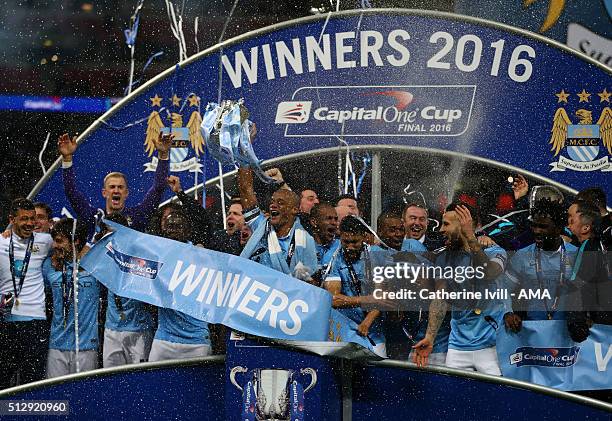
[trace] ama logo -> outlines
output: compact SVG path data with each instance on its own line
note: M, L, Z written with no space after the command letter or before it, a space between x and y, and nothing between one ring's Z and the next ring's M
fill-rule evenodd
M307 122L309 120L312 101L287 101L279 103L277 110L275 121L276 124L299 124Z

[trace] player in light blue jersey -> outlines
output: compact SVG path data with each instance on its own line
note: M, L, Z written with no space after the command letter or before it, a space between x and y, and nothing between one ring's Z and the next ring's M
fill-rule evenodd
M365 311L362 307L364 300L370 293L365 275L365 260L362 255L366 246L364 242L367 230L362 223L352 216L346 216L340 225L340 232L341 248L338 255L333 262L329 275L325 280L324 286L333 296L332 306L339 309L346 316L358 324L357 333L368 338L377 354L386 357L385 342L383 331L380 311L376 309Z
M495 245L484 249L474 234L479 221L476 212L466 205L454 203L446 207L440 232L446 237L446 250L436 259L435 266L446 273L451 268L453 275L452 279L440 276L436 277L436 290L447 292L479 292L483 294L481 300L467 298L454 300L434 299L430 305L429 321L425 338L415 345L415 362L420 365L427 364L427 359L433 346L434 338L450 304L452 312L451 325L446 362L446 366L497 375L501 375L495 344L496 330L501 323L507 304L500 300L485 299L486 290L496 291L495 281L503 272L507 256L504 250Z
M377 219L377 234L383 243L370 247L370 258L374 265L387 265L392 262L403 262L416 267L420 266L425 267L431 265L425 256L427 251L424 245L417 240L410 238L405 238L405 227L404 222L400 215L392 212L383 212ZM412 300L414 304L399 311L392 311L385 313L384 324L384 331L386 342L386 349L390 358L404 360L408 360L413 358L412 346L424 338L428 320L427 303L422 303L418 300ZM450 329L450 314L441 325L435 338L432 352L429 356L429 364L436 365L445 365L449 331ZM397 289L402 288L402 285L396 285ZM428 281L423 279L419 282ZM387 263L383 263L386 259Z
M79 270L76 276L77 284L75 288L72 232L74 219L62 219L53 226L51 233L53 240L53 255L43 263L43 275L46 286L51 289L53 300L53 308L47 365L47 378L49 378L96 369L98 365L98 318L100 287L97 280L83 270ZM86 251L88 229L85 223L78 221L74 233L74 248L77 252L76 259L77 264ZM75 319L75 302L78 303L76 314L78 322L78 354L76 341L77 335Z
M316 251L319 268L328 264L335 251L340 247L340 242L337 237L338 231L338 216L335 207L328 203L324 202L320 202L313 207L310 212L310 222L314 239L316 244Z
M173 309L158 307L158 324L148 361L160 361L164 360L203 357L211 354L211 343L208 323ZM188 219L181 208L177 206L168 206L159 210L162 214L160 225L160 232L163 237L186 243L191 236L191 227Z
M560 201L543 198L534 202L530 210L530 224L535 243L517 251L510 261L509 268L504 278L505 285L511 292L516 290L518 299L513 300L513 311L504 316L505 325L514 332L520 331L522 324L522 320L565 320L566 315L564 308L566 292L573 281L573 269L577 248L571 244L565 242L561 236L567 220L566 212L564 206ZM520 299L520 290L527 291L548 291L549 297Z
M103 364L105 368L148 361L153 336L154 323L152 313L153 307L137 300L121 297L108 290L106 316L103 345ZM107 216L107 220L128 226L127 219L117 212ZM96 239L104 235L104 231L96 235Z
M317 283L311 279L318 266L314 239L302 226L298 217L299 206L299 200L296 194L287 189L279 189L272 195L272 199L269 209L270 215L267 219L260 210L253 187L253 173L251 169L243 167L238 170L238 181L244 213L245 221L254 232L242 251L241 256L304 281Z

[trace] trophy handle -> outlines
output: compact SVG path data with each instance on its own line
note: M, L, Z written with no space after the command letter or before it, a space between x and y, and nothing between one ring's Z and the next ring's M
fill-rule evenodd
M311 368L305 368L300 370L301 375L302 374L309 374L311 377L311 382L309 386L305 389L303 393L305 394L307 392L315 386L317 382L317 375L315 370Z
M241 391L243 391L243 389L236 381L235 377L237 373L245 373L249 370L247 369L249 368L238 366L231 368L230 375L230 379L231 383Z

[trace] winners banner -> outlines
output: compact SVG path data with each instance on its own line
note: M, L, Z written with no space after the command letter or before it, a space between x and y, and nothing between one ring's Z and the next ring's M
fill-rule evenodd
M573 342L568 334L565 321L525 321L520 332L516 335L503 329L498 330L497 341L497 352L503 376L558 389L568 391L612 389L612 326L595 325L591 328L588 339L580 343Z
M171 240L146 234L106 221L115 231L95 244L82 260L80 265L117 295L138 300L160 307L173 309L210 323L220 323L237 330L254 335L283 340L324 342L333 336L335 341L342 342L354 352L355 344L367 349L372 349L364 338L357 336L355 325L351 331L351 321L331 307L331 295L326 291L244 258L201 248ZM343 331L340 339L339 331L332 336L333 328ZM341 351L335 346L335 351Z

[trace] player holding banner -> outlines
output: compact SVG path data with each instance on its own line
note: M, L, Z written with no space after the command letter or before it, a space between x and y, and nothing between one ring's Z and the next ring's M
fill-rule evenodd
M380 310L374 308L367 311L362 308L368 299L367 280L365 275L366 269L366 261L364 257L367 245L365 244L366 234L370 231L356 218L351 215L344 217L340 225L340 235L341 247L339 253L332 264L331 270L324 283L324 288L333 295L332 306L356 323L358 334L367 338L378 355L386 358L386 349Z

